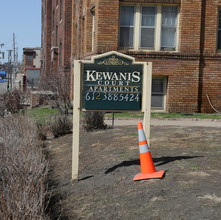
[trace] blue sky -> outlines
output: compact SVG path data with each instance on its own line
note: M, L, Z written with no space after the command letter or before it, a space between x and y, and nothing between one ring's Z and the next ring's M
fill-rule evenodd
M18 47L18 53L19 61L23 60L22 59L23 47L41 47L41 0L0 0L0 10L1 14L0 27L0 44L4 43L5 44L2 48L0 47L1 51L5 52L5 57L4 62L8 61L8 54L7 50L13 49L13 31L15 34L16 47ZM0 62L3 62L1 59Z

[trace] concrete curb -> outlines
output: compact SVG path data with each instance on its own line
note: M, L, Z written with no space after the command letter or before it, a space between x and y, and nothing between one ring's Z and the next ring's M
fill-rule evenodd
M151 119L151 126L174 126L193 127L208 127L221 128L221 120L219 119L206 119L188 118L176 118L174 119ZM140 119L115 119L114 122L114 126L127 126L132 125L136 126L138 124L136 123L142 120ZM110 118L108 121L108 119L104 122L108 125L112 125L112 121Z

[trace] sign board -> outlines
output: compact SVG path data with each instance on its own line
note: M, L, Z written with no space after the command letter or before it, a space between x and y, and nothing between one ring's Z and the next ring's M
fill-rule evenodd
M126 58L115 54L110 54L93 60L93 62L89 63L83 63L83 108L87 110L125 110L141 110L142 85L143 79L143 64L134 64L131 59Z
M75 60L74 65L74 94L73 117L73 136L72 159L72 181L78 180L79 150L79 138L80 116L80 110L91 111L116 111L120 112L127 111L140 111L144 112L143 127L148 143L150 139L150 121L151 99L152 71L152 63L142 62L135 62L135 58L113 51L93 57L91 60Z

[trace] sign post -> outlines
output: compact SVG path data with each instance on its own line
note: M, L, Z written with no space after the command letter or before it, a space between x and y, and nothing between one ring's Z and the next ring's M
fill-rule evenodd
M150 140L150 121L151 99L152 71L152 63L142 62L135 62L135 58L113 51L93 57L91 61L85 60L80 61L76 60L74 63L74 96L73 119L73 138L72 161L72 181L78 180L79 148L79 131L80 111L100 111L119 112L140 111L144 112L144 130L148 143Z
M73 115L73 135L72 154L72 181L74 181L78 180L78 176L79 158L79 135L80 121L81 101L81 61L76 60L74 63L74 96Z

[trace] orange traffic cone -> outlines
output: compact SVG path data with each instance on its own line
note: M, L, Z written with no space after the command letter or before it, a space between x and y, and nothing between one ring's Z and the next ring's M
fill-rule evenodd
M147 179L158 178L162 178L164 174L164 171L160 171L156 172L151 155L148 145L143 129L142 123L140 122L138 122L138 129L139 143L140 159L141 173L137 174L134 178L133 181Z

